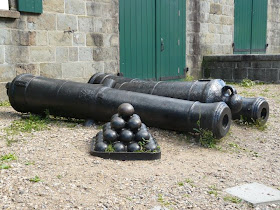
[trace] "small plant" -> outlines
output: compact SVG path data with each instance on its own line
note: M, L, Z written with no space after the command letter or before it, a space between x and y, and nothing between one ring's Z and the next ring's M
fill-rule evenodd
M249 121L241 115L240 117L241 118L234 121L234 122L239 125L244 125L252 127L254 127L259 130L262 131L266 130L267 129L267 125L263 120L259 119L257 120L251 119L251 121Z
M57 175L57 178L60 179L62 178L62 175Z
M30 178L29 181L34 182L40 182L42 180L37 176L33 177L35 178Z
M7 107L11 106L9 102L10 101L3 101L1 102L0 103L0 107Z
M231 196L227 196L223 198L224 201L228 201L236 204L241 203L242 200L236 197Z
M213 195L216 197L218 196L218 190L216 186L214 184L213 186L209 186L209 189L208 194Z
M180 186L184 186L184 182L178 182L179 187Z
M240 85L243 87L251 87L256 85L256 83L255 82L248 79L244 79L244 81L243 79Z
M109 144L106 150L104 151L110 153L115 152L115 150L112 145L113 144Z
M12 154L7 154L0 157L1 162L2 161L8 161L17 160L17 159L16 155Z
M194 77L190 75L186 75L185 81L194 81Z
M190 186L195 187L197 186L194 185L194 181L190 180L192 179L187 178L185 181L186 184L187 182Z
M28 166L29 165L35 165L35 162L33 161L29 161L24 164L26 165Z
M0 169L8 169L12 167L9 165L2 164L1 166L0 164Z
M163 206L167 206L166 207L171 205L171 203L167 201L165 201L162 194L159 194L158 197L158 202L162 204Z

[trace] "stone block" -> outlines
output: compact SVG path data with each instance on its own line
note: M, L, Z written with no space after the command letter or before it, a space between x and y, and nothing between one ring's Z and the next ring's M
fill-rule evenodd
M85 33L79 33L75 32L73 35L73 45L76 46L85 46L85 42L86 38L84 37L86 37Z
M24 46L5 46L5 62L10 64L17 63L28 63L29 61L29 48Z
M0 46L0 64L3 64L5 60L4 59L4 54L5 56L4 52L5 54L4 50L4 46Z
M247 68L238 68L234 69L233 73L233 77L234 81L242 81L244 79L248 78L248 72Z
M47 0L43 1L43 7L45 12L51 12L60 13L64 13L64 0Z
M100 73L104 73L104 62L91 62L93 63L89 63L88 62L87 67L84 74L85 78L89 78L94 74L100 72Z
M85 1L83 0L65 0L65 13L70 14L79 15L83 15L87 14L85 12Z
M280 68L280 61L275 61L273 62L272 63L272 68Z
M266 77L264 79L265 82L272 83L280 82L279 79L279 72L280 70L278 69L266 69Z
M78 25L79 31L84 32L95 32L99 33L103 32L103 21L100 19L95 19L92 17L78 17ZM110 20L111 22L113 21L111 20Z
M223 67L236 68L237 64L236 62L223 62Z
M56 30L56 14L48 13L44 13L40 15L29 15L27 18L27 26L29 30Z
M0 10L0 18L9 18L16 19L20 17L20 13L18 11L6 10Z
M0 45L10 45L12 43L12 39L11 32L9 29L1 29L0 38Z
M210 14L212 14L221 15L222 13L222 6L220 4L212 3L210 5Z
M93 60L97 61L108 60L118 60L119 58L119 53L118 48L114 47L109 47L111 48L94 48L93 51Z
M52 31L48 33L49 43L49 45L54 46L72 46L72 38L73 34L71 33L56 31Z
M272 64L272 62L270 61L256 61L251 63L252 68L271 68Z
M6 82L2 83L0 83L0 102L3 101L7 101L8 99L7 93L6 90Z
M79 50L79 61L93 61L93 48L87 47L80 47Z
M229 68L220 68L212 70L210 74L211 78L220 79L226 80L228 81L232 81L233 79L233 70L235 69Z
M77 19L76 16L71 15L59 14L57 16L57 30L67 31L71 31L72 30L77 31L78 27L77 25L78 25Z
M104 39L103 34L93 33L88 33L86 36L86 42L87 46L93 46L102 47L104 43Z
M12 66L8 64L0 64L0 82L9 82L13 80L16 75L15 71L13 67L14 66Z
M20 19L15 19L17 20L12 19L8 19L4 18L6 19L1 18L0 24L0 28L6 28L15 29L22 30L26 29L26 20L22 19L21 20L21 16Z
M48 32L46 31L36 31L36 45L39 46L44 46L48 45Z
M256 80L260 81L264 81L265 77L266 77L266 73L265 69L264 69L258 68L260 69L248 69L248 79L255 81Z
M97 21L95 26L95 32L100 32L112 34L119 34L119 24L117 19L105 19L105 21L101 22L103 21Z
M249 61L240 61L242 62L237 62L237 68L247 68L251 67L251 62Z
M30 47L30 61L33 62L54 62L55 60L55 47L37 46L35 47Z
M13 45L29 46L36 45L36 32L34 31L26 31L12 30L12 41Z
M63 79L70 78L82 78L84 77L84 73L87 68L87 63L83 62L76 62L72 63L63 63L62 66L62 77Z
M69 52L68 47L57 47L56 50L56 61L61 63L64 62L68 62L69 60Z
M40 71L40 67L39 64L17 64L15 67L16 75L22 74L26 73L34 75L39 75Z
M117 61L106 61L104 64L104 73L117 74L115 73L119 72L119 62Z
M78 61L78 47L70 47L69 50L69 61Z
M43 76L50 78L61 79L62 79L62 64L60 63L41 63L40 66L40 75Z
M87 2L86 5L87 15L90 16L102 17L104 15L102 9L102 5L104 5L104 4L97 2Z

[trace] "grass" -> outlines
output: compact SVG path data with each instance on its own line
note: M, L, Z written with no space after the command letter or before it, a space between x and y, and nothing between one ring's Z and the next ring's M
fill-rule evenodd
M12 167L10 165L2 164L0 166L0 170L4 169L8 169Z
M113 144L109 144L105 151L106 152L110 153L115 152L115 150L112 145Z
M190 75L186 75L186 79L185 77L184 81L194 81L194 77Z
M225 201L226 201L237 204L240 203L241 203L242 199L240 199L236 197L231 196L227 196L222 199Z
M185 183L186 183L193 187L195 187L197 186L193 183L195 182L190 179L188 177L185 181Z
M35 162L33 161L29 161L24 164L26 165L28 166L29 165L35 165Z
M256 85L256 82L252 81L248 79L246 79L242 80L242 82L240 84L240 86L245 87L251 87Z
M3 101L1 102L0 103L0 107L7 107L11 106L9 102L10 101Z
M2 161L8 161L17 160L17 158L15 154L7 154L0 157L1 162Z
M214 195L216 198L218 195L219 188L218 190L217 187L214 185L210 186L209 187L209 191L207 193L211 195Z
M160 194L158 195L158 199L157 199L159 203L166 207L170 206L172 204L169 202L164 200L163 196L164 195Z
M38 182L43 181L37 176L33 177L35 178L30 178L29 181L34 182Z
M242 116L239 117L241 118L234 121L236 124L244 126L245 125L251 127L258 129L256 130L265 131L268 127L268 125L264 122L261 120L255 120L251 119L251 121L249 121L245 118Z

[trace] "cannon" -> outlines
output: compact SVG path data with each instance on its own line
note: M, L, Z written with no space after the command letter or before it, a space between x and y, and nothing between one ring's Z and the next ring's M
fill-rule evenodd
M183 100L128 91L118 90L100 85L85 84L76 82L38 77L28 74L24 74L16 77L12 82L7 84L7 91L11 105L16 111L24 113L30 112L37 114L43 114L47 109L52 115L85 119L92 119L98 121L110 121L111 116L116 113L119 106L124 103L129 103L133 105L137 114L141 116L142 121L149 126L165 129L186 132L194 132L194 128L200 128L212 131L216 138L221 138L225 136L230 128L232 115L228 106L223 102L212 103L210 104Z
M269 114L269 106L266 100L262 98L247 98L239 96L234 88L230 85L226 85L224 81L219 79L209 80L200 80L192 82L162 82L148 81L137 79L133 79L110 74L97 73L91 77L88 83L93 84L101 84L106 83L111 80L115 80L114 88L116 89L137 92L168 97L192 101L198 101L203 103L224 102L230 107L233 115L233 119L245 119L248 121L256 121L260 120L264 123L268 120Z

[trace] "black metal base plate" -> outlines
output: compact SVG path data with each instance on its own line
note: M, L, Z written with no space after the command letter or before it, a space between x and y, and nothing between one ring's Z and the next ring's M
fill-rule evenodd
M95 138L93 138L93 140L91 144L90 153L91 155L99 157L104 159L121 160L154 160L161 159L161 153L160 149L156 152L142 152L144 153L138 152L111 152L113 153L107 152L99 152L94 150L95 144Z

